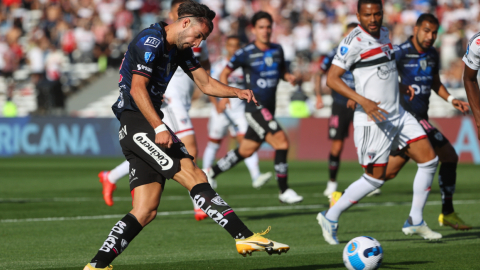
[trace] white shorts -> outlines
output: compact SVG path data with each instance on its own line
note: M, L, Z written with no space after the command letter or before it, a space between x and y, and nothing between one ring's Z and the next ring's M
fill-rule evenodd
M410 113L405 112L402 116L392 121L388 121L369 126L356 126L354 130L354 140L360 165L364 168L371 164L378 167L387 165L391 150L399 150L411 143L427 137L426 133L415 118Z
M162 107L161 109L164 115L163 122L169 127L170 127L177 137L181 139L183 137L194 134L194 129L186 107L181 104L177 104L174 102Z
M247 121L245 117L244 106L242 108L234 110L226 109L224 113L218 114L215 108L212 109L208 125L208 131L210 139L219 140L225 137L228 129L229 132L232 137L236 137L238 135L243 135L247 132L248 125Z

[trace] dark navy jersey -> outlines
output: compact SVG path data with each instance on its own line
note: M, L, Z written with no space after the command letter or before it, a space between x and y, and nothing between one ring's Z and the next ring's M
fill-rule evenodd
M252 90L256 99L263 107L268 109L273 114L275 113L276 101L276 91L279 80L283 75L285 68L285 63L283 50L281 46L277 44L270 44L270 48L266 51L262 51L253 44L252 42L243 48L238 50L227 65L232 71L242 66L244 74L247 88ZM245 110L248 112L252 112L258 109L252 101L246 105Z
M330 53L325 56L322 62L321 67L321 68L325 74L328 71L332 64L332 62L337 52L338 48L339 47L335 47ZM331 93L333 100L333 102L337 103L343 106L347 106L348 99L342 95L341 95L332 89L331 88ZM354 78L353 74L349 71L347 70L341 78L345 83L348 86L352 89L355 90L355 85Z
M418 52L412 43L410 37L403 44L394 47L397 67L400 78L402 84L411 85L415 90L415 95L412 101L409 101L410 96L402 95L401 102L403 108L419 119L428 119L429 98L430 98L434 75L439 74L439 55L435 48L431 47L425 52Z
M120 68L120 78L119 83L120 91L120 95L118 99L112 107L112 109L118 119L124 110L140 111L137 106L130 93L133 73L150 79L147 89L150 98L155 108L160 112L163 96L170 80L179 66L187 73L195 70L199 68L200 64L194 56L192 49L179 50L175 47L168 51L166 47L166 36L164 28L167 24L162 22L154 24L140 32L131 42L125 55Z

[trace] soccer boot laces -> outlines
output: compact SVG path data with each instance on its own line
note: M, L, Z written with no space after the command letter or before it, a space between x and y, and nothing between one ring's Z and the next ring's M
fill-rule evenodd
M238 253L245 257L248 253L250 255L256 251L266 251L270 255L275 254L275 253L280 255L282 252L286 252L291 248L287 245L262 237L267 234L271 229L270 225L265 231L260 233L256 233L253 235L245 239L235 239L236 243L236 246Z

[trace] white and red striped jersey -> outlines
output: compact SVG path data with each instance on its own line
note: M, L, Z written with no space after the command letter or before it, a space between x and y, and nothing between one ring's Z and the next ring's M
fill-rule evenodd
M473 70L479 70L480 68L480 32L476 34L469 40L469 41L467 45L467 49L465 54L462 60L467 66Z
M177 68L177 69L167 87L165 94L166 99L176 99L182 103L188 110L190 108L191 102L192 97L194 89L194 84L182 68ZM208 56L207 41L202 41L201 45L196 48L192 48L195 57L201 62L207 60L209 55Z
M332 63L340 68L351 71L354 76L355 88L357 93L375 102L380 102L379 107L387 111L386 121L390 121L399 117L404 111L399 102L399 94L398 75L393 47L389 38L389 30L382 26L379 39L374 37L358 26L345 38L342 41L338 47L337 53ZM372 125L379 122L372 119L366 114L361 106L357 106L354 118L354 126L361 126Z

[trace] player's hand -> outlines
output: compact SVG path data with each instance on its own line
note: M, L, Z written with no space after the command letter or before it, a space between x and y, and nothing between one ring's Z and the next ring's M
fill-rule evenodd
M469 103L467 102L462 101L457 99L453 99L452 104L454 107L455 108L464 114L464 115L469 112Z
M410 96L409 101L412 101L415 95L415 89L410 85L399 84L399 88L400 92L407 96Z
M351 109L354 110L356 109L357 103L353 100L349 99L347 102L347 103L346 107Z
M362 106L365 112L369 117L375 121L375 120L382 121L386 120L386 117L380 112L387 114L389 113L385 110L379 107L380 102L375 102L371 100L367 99L365 99L360 105Z
M252 101L253 101L256 106L259 106L258 101L256 100L252 90L246 89L244 90L236 88L235 93L239 99L244 100L248 101L246 102L248 103Z
M163 131L155 135L155 143L164 148L169 148L171 147L173 143L171 135L169 131L168 130L164 131Z
M226 108L226 104L225 100L229 100L226 98L224 98L222 99L216 103L215 107L218 114L220 114L224 112Z
M320 109L324 107L324 105L321 95L317 95L316 98L316 109Z
M294 74L287 73L284 75L284 79L292 85L295 86L297 84L297 80L296 76L292 75Z

